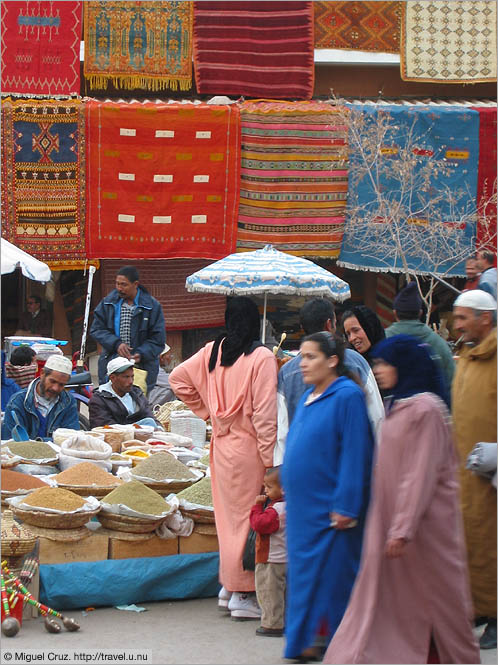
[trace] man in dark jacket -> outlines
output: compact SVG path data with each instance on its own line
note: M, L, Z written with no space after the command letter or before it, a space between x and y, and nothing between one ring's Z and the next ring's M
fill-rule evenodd
M133 385L134 371L134 360L121 357L116 357L107 364L107 372L110 380L94 391L89 403L89 416L91 428L95 427L113 424L134 424L159 426L153 419L153 415L150 406L141 389Z
M147 389L150 390L156 383L159 366L159 355L163 350L166 339L165 323L161 305L139 283L139 272L132 266L125 266L118 273L116 279L116 288L103 299L95 309L90 334L103 348L98 364L99 384L106 382L106 368L109 361L116 357L134 360L136 366L147 371Z

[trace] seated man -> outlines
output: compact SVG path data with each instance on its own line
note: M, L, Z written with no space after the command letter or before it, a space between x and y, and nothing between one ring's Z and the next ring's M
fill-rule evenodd
M32 381L28 387L16 393L9 401L5 409L5 414L1 432L2 439L10 439L13 427L17 424L13 416L14 411L21 426L25 428L30 438L50 439L57 428L80 429L77 406L73 397L64 390L72 371L72 361L63 356L51 355L46 362L40 378Z
M29 345L21 345L13 350L10 357L10 361L5 362L5 368L6 376L14 381L19 385L20 389L27 387L35 377L38 371L38 365L35 359L36 355L35 351Z
M20 318L16 335L34 335L42 337L52 337L52 318L49 312L41 308L42 301L39 296L33 295L27 298L27 311Z
M105 425L116 424L134 424L159 426L154 420L150 406L141 389L133 384L134 374L134 360L119 356L108 362L107 367L108 382L101 385L93 393L89 403L89 414L90 424L92 428Z
M176 399L175 395L169 383L169 372L172 371L171 364L171 349L167 343L159 358L159 372L156 380L156 384L148 394L147 398L149 403L152 407L156 405L161 405Z

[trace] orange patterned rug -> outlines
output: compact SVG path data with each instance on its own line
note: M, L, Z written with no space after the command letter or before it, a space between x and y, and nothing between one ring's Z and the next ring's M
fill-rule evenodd
M354 1L343 1L331 2L317 1L313 3L315 15L315 48L347 49L394 53L399 53L400 35L400 19L402 2L372 1L368 2Z

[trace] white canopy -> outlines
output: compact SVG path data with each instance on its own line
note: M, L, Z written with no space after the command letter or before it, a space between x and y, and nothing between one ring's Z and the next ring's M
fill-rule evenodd
M51 270L47 264L35 258L26 252L12 244L3 238L1 238L1 275L13 272L17 267L21 268L22 274L29 279L42 282L48 282L51 278Z

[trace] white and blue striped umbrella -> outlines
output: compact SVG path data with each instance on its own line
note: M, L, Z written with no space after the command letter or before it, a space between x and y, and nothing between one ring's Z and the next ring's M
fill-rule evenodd
M211 264L186 278L186 289L190 292L200 292L230 295L264 295L264 322L266 319L266 303L268 294L325 297L341 303L350 297L350 289L347 283L328 271L308 260L278 251L271 245L267 245L262 249L250 252L232 254Z

